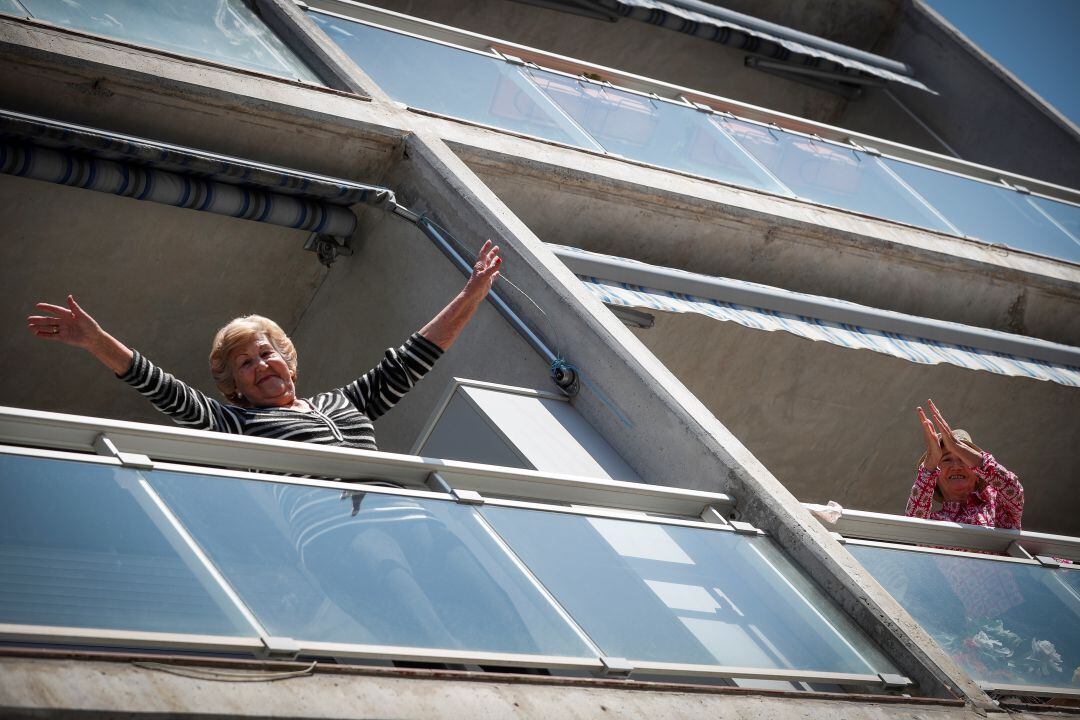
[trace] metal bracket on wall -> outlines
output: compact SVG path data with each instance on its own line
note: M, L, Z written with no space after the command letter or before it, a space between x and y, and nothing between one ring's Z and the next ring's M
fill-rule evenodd
M426 481L426 485L433 491L451 495L458 504L482 505L486 502L485 498L476 490L457 489L452 487L439 472L431 472Z
M737 533L740 534L757 535L759 531L755 526L750 523L736 520L732 520L730 523Z
M264 650L260 654L269 659L290 660L297 658L301 650L300 645L293 639L288 637L270 636L262 636L260 639L264 646Z
M121 463L125 467L140 469L153 469L154 465L153 461L147 456L143 454L124 452L118 449L111 439L103 433L97 436L94 441L93 446L98 455L117 458Z
M339 255L350 256L354 253L344 240L340 240L336 237L324 234L313 233L304 244L304 250L316 252L319 262L327 267L331 267Z
M634 666L624 658L601 656L600 660L603 665L603 673L605 676L618 677L627 677L634 671Z
M883 689L888 690L905 690L913 684L911 680L905 676L887 673L879 673L878 676L881 680Z

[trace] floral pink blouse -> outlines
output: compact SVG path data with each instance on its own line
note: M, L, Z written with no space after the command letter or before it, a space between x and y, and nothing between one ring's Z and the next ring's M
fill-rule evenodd
M1021 519L1024 503L1024 490L1016 475L998 463L990 453L983 452L981 464L975 468L976 474L986 482L982 490L972 493L967 503L953 502L944 502L940 509L932 512L933 496L939 474L939 469L927 470L920 466L907 503L906 516L1009 529L1021 529Z

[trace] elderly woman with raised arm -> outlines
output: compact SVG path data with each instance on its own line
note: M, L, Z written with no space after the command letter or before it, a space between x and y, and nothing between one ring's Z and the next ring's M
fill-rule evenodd
M297 355L292 342L274 321L255 315L236 318L216 333L210 355L211 374L228 403L217 401L168 374L106 332L69 294L66 307L44 303L35 306L45 314L28 316L29 330L38 337L82 348L148 398L153 405L181 425L191 428L373 450L377 449L372 422L390 409L430 370L437 359L453 344L491 289L502 261L497 248L489 240L481 249L465 287L441 312L397 349L388 349L377 366L346 386L303 399L296 395Z
M1004 467L991 454L976 446L966 431L952 429L932 401L928 400L932 420L926 416L922 407L917 408L926 448L917 468L917 475L908 500L906 514L914 517L1009 529L1020 529L1024 502L1024 490L1016 475ZM940 509L932 510L935 501L941 503Z

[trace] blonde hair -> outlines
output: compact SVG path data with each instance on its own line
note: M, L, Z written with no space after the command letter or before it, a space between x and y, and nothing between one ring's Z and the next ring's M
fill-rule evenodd
M954 439L965 444L978 452L982 453L984 451L972 441L970 434L966 430L960 429L954 429L952 433ZM933 495L934 502L944 503L944 498L939 485L935 484ZM980 477L976 483L974 492L981 492L987 482ZM924 462L927 458L927 454L925 451L920 458L916 468L922 467ZM938 444L943 447L943 443L939 435Z
M215 335L209 357L210 368L213 379L226 399L232 402L243 402L242 396L238 393L229 360L233 352L239 347L261 336L265 337L286 362L294 381L298 377L296 352L292 341L277 323L265 317L257 315L250 315L235 318L220 329Z

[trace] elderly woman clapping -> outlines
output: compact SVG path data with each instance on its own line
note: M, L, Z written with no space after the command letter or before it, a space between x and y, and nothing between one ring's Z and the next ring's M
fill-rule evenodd
M83 348L149 399L153 405L181 425L191 428L372 450L377 449L372 422L387 411L430 370L437 359L452 345L490 290L502 261L497 248L489 241L482 247L466 286L437 316L396 349L388 349L377 366L347 385L305 399L296 396L297 356L293 343L274 321L255 315L237 318L216 333L210 355L211 374L228 403L216 401L158 368L144 356L109 335L69 294L66 307L44 303L35 306L44 314L27 317L29 329L37 337Z
M997 462L994 456L976 446L967 431L951 428L932 401L927 401L933 420L928 419L922 407L917 408L926 449L918 465L916 479L910 494L906 511L907 516L1001 528L1020 529L1024 502L1024 490L1016 475ZM932 510L934 501L941 503L940 509Z

